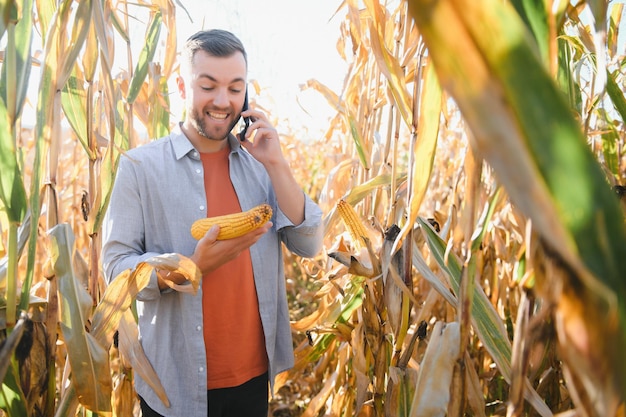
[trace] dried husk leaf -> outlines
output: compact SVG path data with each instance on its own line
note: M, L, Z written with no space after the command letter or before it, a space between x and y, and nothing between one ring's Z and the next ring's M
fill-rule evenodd
M444 417L447 411L454 368L460 352L460 327L457 322L445 323L438 321L433 327L426 351L422 360L410 414L413 417Z
M161 400L166 407L170 407L170 402L158 376L146 356L142 346L139 340L138 328L133 315L130 309L127 309L119 323L119 347L120 357L124 363L128 363L137 374L141 376L143 380L147 382Z

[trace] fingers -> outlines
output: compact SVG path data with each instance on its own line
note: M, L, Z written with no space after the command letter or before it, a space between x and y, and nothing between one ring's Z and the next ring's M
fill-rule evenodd
M219 233L220 228L218 224L214 225L207 231L205 235L202 239L206 239L209 241L216 241Z
M260 239L272 226L272 222L267 222L266 224L239 237L225 240L216 240L219 232L219 226L215 225L207 232L203 238L199 240L194 253L191 258L204 274L214 270L229 261L234 259Z
M274 127L267 118L267 116L262 112L254 109L250 109L241 113L243 117L250 117L251 123L247 129L245 135L244 139L250 139L254 131L255 138L265 138L278 137L278 133Z
M256 109L250 109L243 111L241 114L242 117L249 117L251 122L254 123L260 120L263 120L268 121L267 116L263 112Z

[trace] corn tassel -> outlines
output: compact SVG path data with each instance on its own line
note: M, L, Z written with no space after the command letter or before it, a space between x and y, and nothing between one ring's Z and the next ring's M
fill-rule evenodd
M366 241L368 238L368 234L362 221L352 206L344 200L340 199L337 204L337 209L339 214L353 239L354 242L357 247L362 248L367 247Z
M191 227L191 234L197 240L201 239L212 226L218 224L220 228L217 240L223 240L230 239L241 236L260 227L268 221L269 221L272 215L272 208L267 204L261 204L245 212L231 214L200 219L193 223Z

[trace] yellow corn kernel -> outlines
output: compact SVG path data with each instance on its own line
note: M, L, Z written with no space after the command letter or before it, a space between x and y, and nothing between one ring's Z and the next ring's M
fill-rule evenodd
M221 227L216 240L223 240L230 239L244 235L248 232L258 228L270 220L272 213L272 208L267 204L262 204L247 211L243 212L201 219L197 220L191 227L191 233L194 238L200 240L213 225L217 224Z
M368 234L362 221L352 206L344 200L340 199L337 204L337 208L338 212L358 248L362 248L366 247L366 239L368 239Z

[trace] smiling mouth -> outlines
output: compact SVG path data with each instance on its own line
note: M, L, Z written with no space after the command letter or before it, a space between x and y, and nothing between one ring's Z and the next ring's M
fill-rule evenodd
M225 121L228 116L228 113L221 113L209 112L207 113L209 117L215 120L223 121L224 119Z

